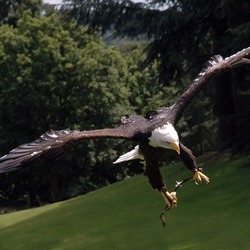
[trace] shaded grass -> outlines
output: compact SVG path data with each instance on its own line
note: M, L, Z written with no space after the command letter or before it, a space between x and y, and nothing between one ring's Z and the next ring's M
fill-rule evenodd
M230 160L226 157L209 158L208 162L202 166L205 172L210 178L212 183L208 186L204 185L197 186L190 182L184 185L178 192L179 203L177 208L166 214L167 224L163 229L158 215L164 207L164 201L158 193L152 190L144 176L137 176L88 194L68 201L37 208L0 216L0 249L26 249L52 249L56 250L71 249L105 250L142 249L250 249L250 217L249 208L250 202L249 197L250 157L242 157ZM182 163L176 163L161 169L167 182L172 189L176 180L184 178L191 174L182 167Z

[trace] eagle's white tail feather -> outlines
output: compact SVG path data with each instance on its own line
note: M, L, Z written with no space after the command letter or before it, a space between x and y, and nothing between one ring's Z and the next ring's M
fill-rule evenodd
M144 158L142 154L140 152L138 144L134 149L120 156L119 157L115 162L112 163L115 164L120 163L122 162L132 160L139 159L144 160Z

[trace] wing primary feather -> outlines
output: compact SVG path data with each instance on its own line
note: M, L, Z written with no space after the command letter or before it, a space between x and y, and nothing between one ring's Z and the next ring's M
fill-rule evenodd
M64 130L50 130L48 131L33 142L29 143L23 144L12 150L7 154L0 158L0 173L8 172L17 169L30 163L39 158L44 158L50 160L57 158L59 156L76 141L90 139L107 137L122 138L126 138L130 140L131 136L126 129L115 128L113 129L105 129L85 131L73 130L68 129Z

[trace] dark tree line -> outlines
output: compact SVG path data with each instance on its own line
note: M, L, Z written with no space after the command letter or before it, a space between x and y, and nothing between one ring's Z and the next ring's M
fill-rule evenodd
M50 129L64 129L68 127L72 129L90 129L108 126L119 122L120 116L133 110L128 101L131 82L126 60L117 49L110 47L106 48L104 43L95 35L87 35L85 27L76 27L74 22L63 23L58 15L51 15L47 17L33 17L29 10L23 14L15 27L5 24L0 27L0 121L0 146L1 156L19 144L36 139L41 134ZM117 149L122 148L119 142L115 142L110 146L110 141L96 143L91 142L80 145L72 150L74 152L52 163L42 162L35 164L34 168L30 167L22 171L18 171L1 175L1 199L17 200L26 196L31 205L63 199L92 190L117 180L119 169L110 167L117 154Z
M147 4L128 1L101 0L73 1L59 11L50 6L41 5L40 1L1 1L0 16L0 149L1 156L18 145L33 140L49 129L87 129L113 127L119 124L120 117L127 113L143 114L148 110L168 105L181 93L202 67L203 63L213 54L229 55L249 45L250 40L249 17L248 13L249 5L248 1L183 1L147 1ZM114 167L111 162L133 146L128 143L109 140L83 143L71 149L69 153L51 163L41 161L22 170L0 176L0 194L1 204L21 201L32 206L65 199L90 191L142 171L142 166L137 162ZM209 150L233 148L237 151L249 150L250 140L249 72L241 69L223 75L212 83L197 97L179 124L178 130L185 141L192 145L195 152L200 153ZM115 38L126 38L117 47L107 46L99 37L99 33L111 35ZM125 42L130 39L141 42Z
M158 73L154 64L143 70L138 68L142 50L137 46L124 46L122 52L112 46L108 46L95 34L88 35L85 27L79 26L73 21L64 22L59 14L50 12L49 16L40 15L34 16L31 10L24 10L14 26L10 23L2 24L0 30L0 155L3 155L16 146L35 139L49 129L90 129L108 127L112 127L120 123L120 118L123 114L140 112L139 108L146 109L145 102L152 103L153 99L148 93L147 86L152 86L151 91L157 93L153 86ZM65 155L53 162L38 162L22 170L0 175L0 195L1 203L14 204L18 201L32 206L69 198L95 189L142 171L142 166L137 163L131 163L129 168L124 169L123 166L113 166L112 163L120 154L126 150L129 144L118 141L107 140L105 141L90 141L79 145L73 148ZM139 86L139 81L143 81L145 86Z

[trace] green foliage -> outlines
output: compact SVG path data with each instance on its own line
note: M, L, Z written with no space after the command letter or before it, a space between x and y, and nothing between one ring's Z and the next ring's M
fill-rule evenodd
M131 109L128 100L130 94L129 75L126 61L120 53L113 47L106 48L103 42L94 35L88 35L85 28L76 26L74 22L62 23L58 15L52 15L48 17L35 18L31 16L30 12L25 12L23 16L19 21L16 28L6 25L0 26L0 113L1 127L0 137L2 155L12 148L27 141L33 140L50 128L55 129L63 129L69 127L73 129L93 129L99 127L113 126L119 123L120 117L125 113L130 113ZM27 190L27 194L32 204L53 200L64 199L71 195L67 190L73 188L79 177L82 188L82 193L116 180L117 170L110 171L111 162L117 155L117 150L123 148L118 141L112 144L108 141L98 143L88 142L72 150L76 156L73 160L71 154L53 163L53 167L46 163L34 169L28 168L23 171L7 174L8 178L3 177L6 188L1 190L3 198L8 194L14 195L13 199L24 193L23 188ZM88 178L86 182L82 181L81 176Z
M119 250L130 249L208 249L249 249L250 243L249 236L249 208L250 202L248 198L249 184L249 157L243 156L238 158L230 159L226 156L217 156L206 155L207 159L203 165L204 170L211 180L211 186L196 185L191 181L178 190L178 206L166 213L167 226L163 229L158 215L165 205L160 194L152 190L144 176L137 176L91 193L68 201L0 216L0 250L11 249L15 250L52 249L99 249ZM186 178L190 173L180 164L172 164L162 169L167 182L172 188L177 178Z
M178 90L173 83L167 86L162 83L159 78L159 74L158 70L159 64L156 60L151 63L145 67L143 64L146 59L146 55L144 51L148 43L135 43L126 43L119 48L126 57L129 72L130 76L130 81L131 95L129 96L129 100L130 104L134 107L136 113L144 115L148 110L157 109L164 106L170 105L174 100L177 96Z

